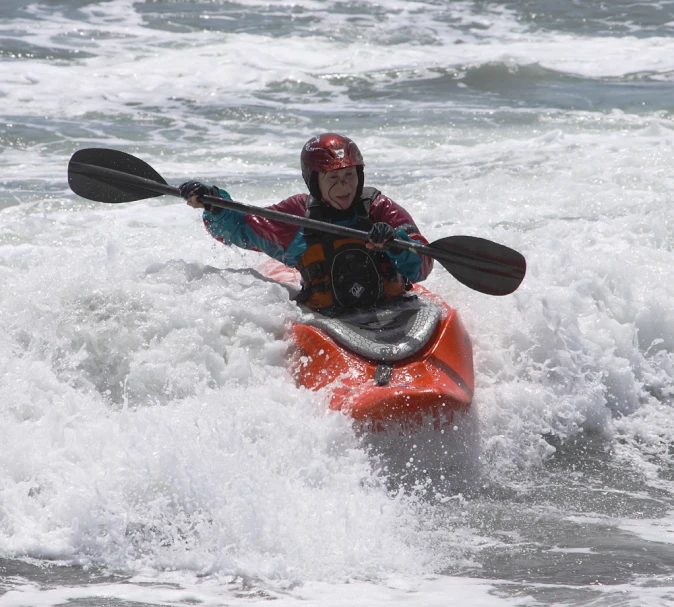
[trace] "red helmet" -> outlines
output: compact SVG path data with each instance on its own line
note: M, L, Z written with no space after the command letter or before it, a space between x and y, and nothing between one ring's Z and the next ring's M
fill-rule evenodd
M301 153L301 161L302 175L308 188L312 191L312 174L319 172L327 172L338 169L356 166L364 167L364 162L360 151L352 140L344 136L334 133L324 133L309 140L304 146Z

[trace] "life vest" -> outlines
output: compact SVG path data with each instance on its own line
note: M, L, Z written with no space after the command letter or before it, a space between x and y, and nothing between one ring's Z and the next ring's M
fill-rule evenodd
M366 248L365 241L354 238L343 238L322 232L307 229L304 234L308 247L300 258L297 266L302 278L302 291L298 297L299 301L316 310L331 308L369 307L384 299L397 297L405 293L410 287L409 283L397 270L386 252L374 252ZM364 188L361 198L354 202L356 217L355 224L348 226L368 233L372 226L369 216L370 206L380 192L374 188ZM310 195L306 202L306 216L320 221L327 221L324 204Z

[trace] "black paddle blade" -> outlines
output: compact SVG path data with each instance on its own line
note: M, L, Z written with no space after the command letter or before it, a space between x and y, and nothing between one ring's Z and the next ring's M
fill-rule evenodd
M99 148L90 148L77 151L71 158L68 168L68 182L74 193L90 200L109 203L123 203L160 196L162 192L147 186L143 187L142 182L134 183L132 178L139 177L166 186L165 180L147 163L127 153L115 150Z
M482 238L467 236L451 236L431 243L430 248L438 250L438 255L434 256L457 280L472 289L490 295L507 295L515 291L521 283L526 273L526 260L520 253L503 245Z

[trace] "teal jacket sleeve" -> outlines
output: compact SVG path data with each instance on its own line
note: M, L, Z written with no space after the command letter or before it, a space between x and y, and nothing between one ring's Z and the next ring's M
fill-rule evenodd
M397 251L387 250L388 255L399 272L406 278L412 282L418 282L426 278L421 275L422 257L417 253L409 250ZM419 242L414 240L403 230L396 231L396 238L410 242Z
M203 220L208 232L216 239L224 244L230 244L246 249L262 252L290 267L295 267L307 246L303 236L303 230L286 223L275 221L266 220L243 213L226 209L220 209L212 211L204 211ZM287 211L292 209L281 209L283 205L291 207L297 203L293 198L276 205L279 210ZM225 190L219 189L224 198L231 200L229 195Z

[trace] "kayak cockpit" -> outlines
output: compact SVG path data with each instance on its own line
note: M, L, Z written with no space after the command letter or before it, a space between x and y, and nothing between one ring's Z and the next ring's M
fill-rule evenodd
M367 359L380 362L395 362L409 358L421 350L431 339L442 317L442 309L430 300L415 294L411 294L392 300L371 308L346 310L337 316L328 317L304 307L301 322L320 329L345 348Z

